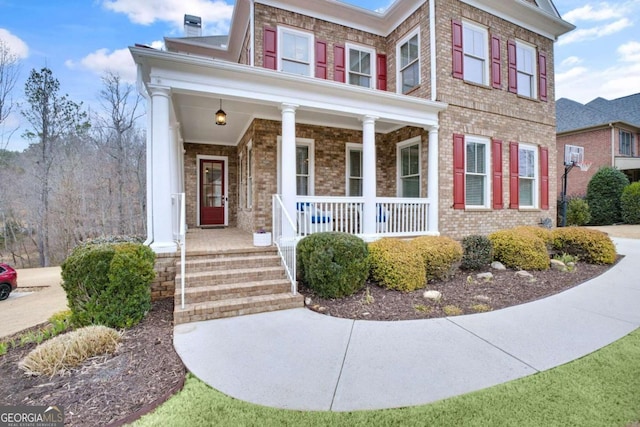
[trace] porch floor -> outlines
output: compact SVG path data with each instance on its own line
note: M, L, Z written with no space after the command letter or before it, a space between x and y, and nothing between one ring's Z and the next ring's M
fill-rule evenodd
M196 228L189 228L186 234L186 248L187 254L228 252L258 249L253 244L253 234L240 229L231 227L218 229Z

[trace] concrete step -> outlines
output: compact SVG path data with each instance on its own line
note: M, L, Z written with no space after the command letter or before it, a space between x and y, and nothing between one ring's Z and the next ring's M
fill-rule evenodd
M272 267L242 268L219 271L191 272L187 271L185 278L185 287L211 286L216 285L240 283L252 282L262 280L286 279L285 269L281 266L274 266ZM175 280L176 288L180 288L181 284L181 275L178 273Z
M277 254L263 253L258 253L245 256L233 256L221 258L208 258L204 257L197 259L186 260L185 265L186 272L199 272L212 271L227 270L250 267L272 267L279 266L281 262L280 258ZM177 262L177 271L180 272L181 262Z
M258 247L219 251L212 252L204 251L188 251L186 255L186 260L213 259L238 257L260 255L277 255L277 248L273 247Z
M286 293L291 290L291 283L285 279L278 279L274 280L265 280L250 282L203 286L185 288L185 303L189 304L210 301L217 301L252 296ZM174 302L176 306L180 306L182 300L180 287L176 287Z
M180 309L180 305L176 305L174 315L174 324L178 324L244 315L286 309L303 307L304 303L302 294L294 295L290 293L282 293L278 294L251 296L240 298L236 298L219 301L212 301L197 303L187 304L184 309Z

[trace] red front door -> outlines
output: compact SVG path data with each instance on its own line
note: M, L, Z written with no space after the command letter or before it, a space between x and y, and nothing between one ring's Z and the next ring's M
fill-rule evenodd
M200 219L201 225L225 225L225 204L226 200L225 187L225 173L223 160L200 160Z

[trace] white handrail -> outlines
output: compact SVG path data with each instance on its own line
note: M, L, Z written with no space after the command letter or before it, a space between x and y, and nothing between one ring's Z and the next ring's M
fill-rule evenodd
M177 200L176 207L178 210L176 217L178 231L176 237L180 247L181 255L181 308L184 309L185 303L185 294L186 252L186 212L185 193L177 193L172 195L172 199Z
M286 210L282 201L279 195L274 194L272 198L272 220L273 240L278 250L278 253L285 268L288 277L291 283L291 294L297 295L296 266L296 248L298 239L297 236L297 227Z

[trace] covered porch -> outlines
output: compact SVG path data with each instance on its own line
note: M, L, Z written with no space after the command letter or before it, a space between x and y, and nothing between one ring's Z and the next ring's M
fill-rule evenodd
M175 252L177 248L175 232L179 227L181 216L171 195L184 192L186 200L184 217L189 229L207 226L203 208L217 209L222 222L211 225L239 228L249 234L262 227L277 236L298 238L317 231L344 231L371 240L384 236L411 236L438 233L439 144L438 131L438 113L446 108L445 104L414 97L277 72L229 62L143 48L130 48L139 68L139 84L147 98L150 112L148 127L148 242L156 252ZM351 194L344 174L345 146L356 145L360 155L359 193ZM404 169L402 146L407 141L415 141L419 173L396 172ZM315 175L300 170L299 147L312 140L306 161L317 161ZM214 125L215 111L223 108L227 115L227 125ZM404 179L416 191L410 197L404 197ZM301 191L300 182L308 179L306 190Z

